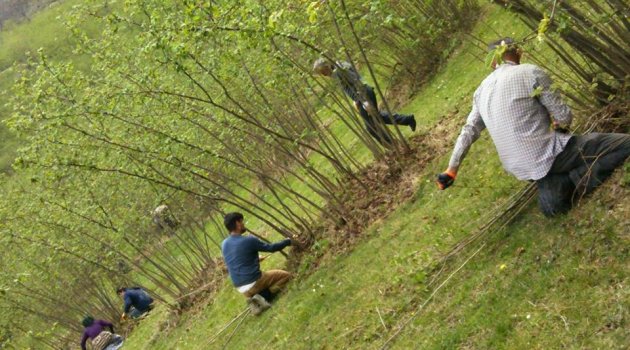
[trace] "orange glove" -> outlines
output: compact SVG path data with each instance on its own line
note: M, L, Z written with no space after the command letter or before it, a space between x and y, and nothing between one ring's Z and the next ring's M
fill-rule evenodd
M447 170L437 176L436 184L440 190L443 190L449 187L454 183L456 176L456 172L451 170Z

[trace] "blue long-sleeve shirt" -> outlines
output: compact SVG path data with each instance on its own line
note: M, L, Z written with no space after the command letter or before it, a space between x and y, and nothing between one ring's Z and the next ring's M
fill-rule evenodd
M291 240L287 239L276 243L265 243L253 236L231 235L222 242L222 253L231 279L235 287L243 286L255 282L261 277L262 273L260 269L260 265L258 252L275 252L283 249L291 244Z
M129 312L132 306L136 309L141 312L148 311L149 307L153 302L153 300L143 289L139 288L129 288L125 290L123 297L124 297L124 312L127 313Z

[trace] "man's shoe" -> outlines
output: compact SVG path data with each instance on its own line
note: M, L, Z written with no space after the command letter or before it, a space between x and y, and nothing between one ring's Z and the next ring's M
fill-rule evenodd
M410 114L411 120L409 124L410 128L411 128L412 132L415 132L417 124L415 118L416 117L412 114L411 116Z
M254 302L258 303L259 307L264 310L269 309L271 306L271 304L263 297L259 294L257 294L252 297L252 298L254 301Z
M261 314L263 312L271 307L271 303L270 305L263 297L258 294L257 294L248 300L252 314L256 316Z
M254 301L253 298L249 298L247 301L249 307L252 314L256 316L262 313L262 311L260 307L257 302Z

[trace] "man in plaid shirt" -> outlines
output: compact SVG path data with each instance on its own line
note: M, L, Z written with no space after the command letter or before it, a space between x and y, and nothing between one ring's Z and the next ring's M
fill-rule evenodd
M539 189L539 207L546 216L552 216L570 211L575 200L595 189L630 155L630 135L595 133L583 135L571 135L565 132L573 120L570 109L551 88L551 80L543 70L532 64L520 64L521 51L510 37L489 44L490 51L505 45L502 64L493 63L494 71L481 84L474 94L472 110L458 138L447 170L438 176L437 183L441 190L449 187L454 181L461 163L472 144L479 138L481 131L487 128L494 143L504 168L519 179L536 181Z

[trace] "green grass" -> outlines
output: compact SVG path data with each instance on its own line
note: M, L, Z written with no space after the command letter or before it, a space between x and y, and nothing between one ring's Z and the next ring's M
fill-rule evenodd
M9 23L0 32L0 72L0 121L5 120L11 112L10 108L6 105L9 101L11 88L18 76L13 68L13 64L25 62L28 53L35 54L40 47L62 59L69 59L71 55L71 48L65 39L67 34L62 23L57 17L63 13L69 11L71 5L78 1L66 1L66 2L50 8L35 15L28 21ZM7 128L4 124L0 124L0 171L8 171L15 156L19 141Z
M554 219L544 218L532 204L517 220L497 234L486 238L486 246L442 288L393 343L393 348L410 349L607 348L620 348L629 341L628 326L630 292L627 288L629 266L628 261L627 209L605 193L610 188L604 188L584 205L565 217ZM377 349L399 324L410 316L429 295L427 274L437 258L487 219L486 213L503 206L509 196L522 186L502 170L492 144L486 134L472 149L454 188L442 192L436 191L431 176L444 168L447 159L439 159L418 175L418 187L415 197L369 228L364 238L349 254L326 257L318 269L307 277L296 280L270 311L257 318L246 318L228 348L291 349ZM126 343L127 349L220 349L229 336L229 331L212 344L208 341L245 306L244 299L227 282L211 303L197 313L183 315L176 327L161 331L167 317L163 311L150 316L139 325ZM404 110L420 116L424 130L429 129L447 113L456 111L461 119L465 118L472 92L488 72L471 54L475 48L466 43L431 82ZM475 33L484 39L496 37L491 28L511 27L514 18L495 9L489 15L491 26L479 25ZM282 265L282 257L264 263L264 270ZM474 251L468 249L453 263L452 270ZM619 189L622 198L628 194L626 189Z
M401 349L500 348L614 348L629 341L627 329L629 292L624 286L628 279L628 236L622 234L627 221L627 210L606 215L610 202L603 189L596 197L564 218L546 219L532 205L513 223L497 234L486 238L486 245L417 316L394 342L392 347ZM502 206L509 196L522 186L502 170L492 144L486 134L473 148L453 189L439 193L432 182L433 175L443 169L447 159L441 159L429 165L418 177L418 187L415 197L369 228L364 238L349 254L326 257L315 272L295 281L270 311L257 318L246 319L228 348L301 349L378 348L397 325L411 315L429 295L427 273L438 257L484 222L487 213ZM207 342L245 306L244 299L226 282L214 300L199 312L183 315L176 327L161 331L168 317L164 311L151 315L139 325L126 343L127 349L220 349L228 338L229 331L211 345ZM423 130L431 128L448 112L457 112L460 119L465 118L472 92L488 72L472 54L475 49L467 43L431 82L404 110L421 116ZM492 28L510 27L514 17L493 9L488 18L490 25L478 25L475 33L484 39L496 38ZM282 257L276 256L264 263L263 270L282 265ZM454 264L458 264L473 251L467 250Z
M628 277L627 250L628 237L622 237L623 218L606 218L607 205L600 203L603 194L565 218L545 219L532 206L514 223L497 235L488 239L488 247L469 263L420 315L395 343L396 348L548 348L558 348L565 344L576 347L605 348L628 339L622 328L627 319L628 291L622 287ZM370 228L367 240L358 245L350 254L332 259L307 278L292 284L288 293L280 299L271 311L258 318L247 319L230 345L235 349L255 346L264 349L284 348L299 349L326 348L376 348L387 334L378 317L379 312L389 330L393 327L427 297L425 267L478 224L483 214L498 206L519 184L511 180L493 185L500 166L489 141L485 138L470 155L466 181L475 181L485 191L474 188L455 187L447 192L436 192L432 183L421 184L415 199L401 206L384 221ZM163 349L218 348L227 338L227 334L212 348L203 345L245 305L243 299L227 283L214 301L198 314L185 316L178 327L149 344L145 341L156 336L163 314L151 315L128 340L127 348ZM617 328L606 334L591 335L610 322ZM440 168L435 165L420 176L426 178ZM590 211L597 218L595 222L588 221ZM266 263L265 269L275 266L278 262Z
M628 227L627 189L618 189L617 199L609 195L605 187L584 205L563 218L546 219L532 205L514 222L499 233L486 238L486 246L442 288L393 343L395 349L485 349L620 348L630 342L628 306L630 302L628 252ZM234 349L367 349L378 348L399 324L417 310L430 294L428 270L443 253L488 219L486 213L503 206L506 199L523 185L507 175L502 169L489 137L485 135L473 147L453 188L442 192L436 191L432 176L445 168L447 158L437 159L418 175L416 194L366 231L363 239L346 255L326 255L318 268L306 277L298 277L270 311L258 318L248 317L228 346ZM209 339L245 307L245 301L226 280L214 300L200 310L182 315L175 326L169 323L176 319L161 306L139 324L126 342L124 349L220 349L228 338L229 330L210 346ZM489 71L474 56L479 54L471 43L465 43L434 78L402 111L416 113L421 134L436 125L447 114L455 113L462 123L468 111L472 92ZM526 31L511 15L489 6L486 21L475 29L475 36L488 40L513 33L495 33L495 29L516 28L516 36ZM370 155L338 121L330 126L364 163L371 161ZM278 267L284 264L283 257L277 254L263 263L263 270ZM468 249L450 267L452 272L474 250ZM305 185L296 182L291 185L302 193L309 193ZM325 170L322 159L313 158L313 163ZM454 140L444 140L444 147L451 147ZM255 220L250 220L251 227L261 227Z
M334 115L323 115L324 123L328 124L331 132L337 136L340 142L357 162L363 165L368 164L374 160L372 153L353 133L349 132L347 126ZM432 100L435 107L438 103L437 99L448 98L448 94L444 91L449 88L458 90L472 79L470 75L453 74L454 70L464 67L474 57L465 52L458 55L459 59L454 62L454 68L441 73L442 83L436 83L443 87L442 92L434 98L430 97L435 86L435 81L417 97L412 101L417 104L421 100ZM315 203L321 206L325 205L325 199L315 193L305 184L294 177L290 177L287 183L288 187L308 198ZM417 116L419 122L416 133L421 134L429 131L443 114L437 115L433 113L444 113L433 109L428 109L426 113ZM276 233L266 234L272 230L259 220L251 216L246 219L249 227L255 228L255 232L262 234L272 241L282 239L280 235ZM314 154L309 159L312 166L322 173L335 173L333 166L322 155ZM174 245L167 244L166 249L180 260L184 260L183 253ZM278 199L271 194L263 192L263 196L273 207L278 207ZM273 267L283 263L283 258L278 255L268 258L268 264ZM137 282L150 288L154 284L140 277ZM401 129L402 133L407 137L414 135L407 127ZM246 198L251 197L245 190L238 190L237 194ZM286 203L292 203L287 196L280 195L280 199ZM464 92L472 91L470 85L460 93L462 97L467 96ZM407 106L400 111L413 113L414 110ZM304 214L301 208L292 208L297 214ZM238 208L227 206L225 211L238 210ZM475 79L481 79L486 71L482 71ZM251 187L255 186L253 180L248 180ZM381 83L383 89L388 88L386 84ZM362 72L363 76L367 76L367 72ZM448 84L444 85L444 80L448 80ZM215 227L208 227L211 232ZM384 83L388 80L381 77ZM475 50L475 48L468 48L468 50ZM305 175L303 170L301 175ZM256 200L252 196L251 200Z

